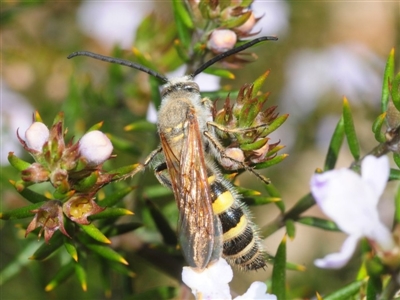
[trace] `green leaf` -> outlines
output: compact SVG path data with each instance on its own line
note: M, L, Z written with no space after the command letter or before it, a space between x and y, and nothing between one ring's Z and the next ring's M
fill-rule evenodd
M52 254L62 246L64 241L62 233L58 231L56 232L55 232L51 239L50 239L48 244L44 243L38 248L30 258L32 260L43 260L47 258L48 256Z
M397 189L397 191L395 197L395 219L396 223L400 224L400 184Z
M314 205L315 205L315 201L311 193L309 193L301 198L285 215L285 219L298 219L299 215L301 214L310 208Z
M294 239L296 230L295 223L292 219L287 219L285 223L286 229L287 234L292 241Z
M51 291L62 283L73 274L75 265L75 261L70 261L70 262L62 266L58 271L51 281L46 285L45 290L47 292Z
M287 114L279 116L261 133L261 136L266 136L278 129L287 119L290 116Z
M96 183L99 177L99 171L97 170L93 172L92 172L86 177L85 177L75 184L74 184L73 188L77 191L79 192L83 192L87 191L93 187Z
M187 23L187 17L185 13L182 11L186 11L186 9L184 6L184 2L180 0L173 0L172 2L174 17L178 33L179 38L181 42L186 49L190 46L191 38L190 30L190 26L187 26L186 21Z
M86 225L79 224L79 226L84 232L95 240L100 242L103 243L110 244L111 242L99 229L92 224Z
M281 198L274 197L258 196L247 196L242 198L242 201L246 203L246 204L250 206L257 205L262 205L279 202L281 201Z
M159 90L160 83L158 79L154 77L150 77L149 79L150 87L150 96L153 102L153 103L156 108L160 107L161 103L161 96Z
M389 95L390 91L389 86L389 84L393 82L394 70L394 64L395 66L394 60L395 50L396 49L392 48L388 57L385 68L383 79L382 91L381 102L381 106L382 112L386 112L388 107Z
M344 125L344 129L347 139L348 144L350 149L350 151L356 161L358 161L360 157L360 150L358 141L354 125L351 111L348 100L344 96L343 101L343 113Z
M172 196L172 194L171 190L162 185L158 184L156 185L146 186L143 191L143 194L148 198L154 199L155 198L168 196Z
M203 73L204 73L217 76L223 78L230 79L234 79L235 77L235 76L231 71L223 69L214 68L210 67L203 71Z
M74 265L75 269L75 273L76 277L78 280L80 284L83 291L87 291L87 279L86 272L83 266L79 263L75 263Z
M100 130L104 123L104 121L101 121L91 126L87 131L88 132L98 130Z
M273 269L272 274L272 283L271 292L276 295L278 299L287 299L286 296L286 235L285 235L277 250L277 252L275 256Z
M389 181L396 180L400 180L400 170L396 169L390 169L389 180ZM396 160L400 158L398 157L397 157L397 153L396 155L394 153L393 157L395 157L396 156L397 158L396 157L395 161L397 165L397 161Z
M276 187L271 183L269 184L264 186L267 192L271 197L276 198L282 199L282 197L280 193ZM276 205L282 213L285 211L285 205L283 201L279 201L274 203L276 204Z
M344 138L344 120L342 116L336 126L335 130L332 136L329 147L328 152L325 159L324 167L324 171L330 170L334 168L336 164L339 154L340 149L342 145Z
M258 92L259 92L263 84L267 78L270 73L270 70L268 70L254 81L253 84L252 97L256 97Z
M100 201L97 202L98 205L102 207L111 207L118 203L121 200L133 190L136 188L134 187L126 187L121 189L120 189L109 195Z
M397 110L400 111L400 71L394 78L393 83L391 89L391 95L393 103Z
M143 224L138 222L130 222L132 223L128 223L118 224L113 226L108 230L107 231L107 236L111 236L109 237L120 235L137 229L143 226Z
M0 219L5 220L20 219L30 217L31 217L36 213L30 212L42 206L46 202L40 202L38 203L37 203L19 208L4 212L0 212Z
M15 156L13 152L9 152L8 156L8 160L11 165L12 166L18 170L18 171L22 171L30 167L31 165L32 164L21 159L16 156Z
M107 265L117 272L131 278L135 277L135 273L127 266L123 264L107 261Z
M85 246L95 253L111 261L113 261L128 265L128 263L124 258L124 257L112 249L110 247L97 244L90 243L86 243Z
M192 29L194 28L194 24L193 23L192 18L186 8L184 1L173 0L173 7L175 19L180 19L184 25L188 28Z
M30 260L28 259L32 252L38 249L38 245L37 241L27 243L20 253L16 254L13 258L11 262L6 265L0 272L0 286L3 286L5 282L6 282L13 277L21 272L23 268L29 264L30 264Z
M397 166L398 167L400 168L400 154L395 152L393 152L393 159Z
M262 194L257 190L254 190L238 186L235 186L235 188L239 194L240 194L244 197L259 196Z
M335 231L341 231L334 222L320 218L316 217L301 217L296 221L302 224L315 227L326 230Z
M74 261L78 261L78 254L77 249L74 244L73 240L69 239L71 238L64 237L64 247L65 247L67 251L73 259Z
M177 53L180 59L184 62L189 62L190 59L188 53L187 49L184 47L180 41L176 39L174 42L174 45Z
M138 48L134 47L133 46L132 51L139 64L144 66L152 70L157 71L158 68L157 67L152 60L150 60L148 56L147 56L141 51ZM150 78L153 78L153 76L150 76Z
M245 13L239 16L234 18L232 17L221 22L221 26L228 29L238 27L242 25L248 20L252 13L250 10Z
M287 157L288 157L288 154L280 154L282 155L278 155L273 158L261 163L257 164L255 167L255 169L262 169L270 167L277 164L281 162Z
M374 134L376 140L380 143L384 143L386 140L385 134L382 130L383 125L385 124L386 116L386 112L383 113L377 117L372 126L372 130Z
M157 128L156 124L149 122L145 120L141 120L137 121L125 126L124 129L126 131L133 131L138 132L143 131L147 132L152 131L156 131L157 129Z
M304 272L306 269L304 265L297 264L289 262L286 262L286 270L288 270L299 271Z
M133 215L134 213L124 208L114 207L109 207L103 211L96 214L92 215L88 217L88 220L93 221L93 220L111 218L117 218L122 216Z
M353 296L357 296L361 287L366 283L366 280L360 280L362 281L357 281L353 282L338 290L324 297L324 300L335 300L352 299Z
M48 201L49 199L43 195L40 194L31 190L32 189L26 188L22 189L22 190L18 188L17 183L16 183L14 184L13 184L16 189L24 198L33 203L40 203Z
M137 155L141 154L141 150L129 140L120 138L110 134L107 135L110 140L111 141L114 148L122 151Z
M158 230L162 236L164 241L167 245L176 246L178 243L176 233L171 227L168 221L161 212L158 208L152 201L148 200L146 202L147 207L148 207L153 220Z
M243 144L240 145L240 149L246 151L258 150L259 149L263 147L269 140L269 138L265 138L257 140L253 143Z

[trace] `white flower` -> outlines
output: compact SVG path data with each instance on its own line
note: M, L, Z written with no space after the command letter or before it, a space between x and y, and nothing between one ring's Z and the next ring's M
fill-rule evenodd
M231 49L235 46L237 39L236 33L231 30L227 29L215 29L211 34L208 42L207 45L208 48L217 53L221 53Z
M200 272L195 271L193 268L187 267L183 268L182 276L182 280L187 286L191 288L192 292L197 299L231 299L229 284L233 277L233 273L231 268L228 264L224 259L220 259L214 264L205 269L204 271Z
M26 130L25 135L25 140L28 147L37 151L42 152L42 148L45 142L47 142L49 137L49 130L46 125L40 122L35 122Z
M112 143L106 135L100 131L96 130L87 133L83 136L79 142L79 149L80 153L87 161L89 165L98 165L102 163L109 158L113 150Z
M253 299L262 300L277 300L277 296L270 294L266 293L267 289L267 287L265 283L260 282L256 281L257 282L253 282L249 288L246 293L241 296L234 298L234 300L249 300Z
M230 292L229 283L233 277L232 267L223 259L221 257L218 261L201 272L196 271L192 268L188 267L183 267L182 277L182 281L190 288L197 299L211 300L212 299L232 299ZM274 295L268 294L266 292L267 288L265 284L261 282L253 282L247 292L241 296L236 297L234 300L241 300L262 299L275 300L278 298Z
M310 181L311 191L318 205L326 215L330 217L338 226L341 230L349 235L342 246L340 252L331 254L322 259L315 260L315 265L322 268L339 268L345 265L351 257L359 240L364 237L376 243L380 250L387 251L393 249L394 243L390 230L380 221L377 208L378 201L384 190L388 179L390 170L388 158L386 156L378 158L371 156L366 156L362 162L361 167L361 176L354 172L348 169L342 169L329 171L321 174L314 174Z

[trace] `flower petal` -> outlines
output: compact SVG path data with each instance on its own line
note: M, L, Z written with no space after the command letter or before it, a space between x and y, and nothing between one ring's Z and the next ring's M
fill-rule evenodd
M182 280L187 286L191 288L192 292L196 298L201 299L231 299L230 290L228 283L233 279L233 273L231 268L225 260L221 258L217 262L212 265L208 267L203 271L199 272L189 267L184 267L182 274Z
M338 170L330 171L320 174L314 174L311 180L311 191L318 205L326 215L336 222L340 229L348 234L360 235L366 225L371 222L371 219L377 219L378 215L375 207L365 206L375 201L366 199L374 195L370 192L371 188L366 185L358 174L348 169L342 169Z
M349 236L344 242L341 248L340 252L330 254L326 256L322 259L316 259L314 262L315 265L320 268L328 268L337 269L343 267L349 261L353 254L356 247L358 240L361 238L357 236Z
M249 288L246 292L246 293L241 296L234 298L234 300L249 300L253 299L268 300L276 300L277 298L275 295L266 293L267 292L267 288L266 284L262 282L256 281L257 282L253 282Z
M383 192L388 180L390 171L389 160L387 156L383 156L378 158L374 156L370 155L363 159L361 167L362 167L361 172L362 179L369 185L376 194L376 197L369 198L378 201Z

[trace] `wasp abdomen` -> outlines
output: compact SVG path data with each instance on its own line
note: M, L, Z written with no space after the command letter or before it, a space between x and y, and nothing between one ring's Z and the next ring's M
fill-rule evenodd
M230 263L235 265L244 270L257 270L266 266L263 252L260 243L260 239L253 223L250 219L250 216L246 209L241 203L237 196L230 187L230 183L212 174L208 179L210 186L211 193L213 201L213 211L219 218L221 223L223 234L223 255Z

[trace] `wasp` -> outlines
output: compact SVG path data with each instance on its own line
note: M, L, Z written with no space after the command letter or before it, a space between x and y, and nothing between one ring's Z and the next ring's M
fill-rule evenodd
M259 175L243 163L225 155L223 146L220 144L213 125L212 102L207 98L202 98L199 87L194 80L195 76L216 62L226 57L244 50L259 42L269 40L277 40L276 37L265 36L251 41L220 54L211 59L198 68L193 74L173 79L169 79L155 71L130 61L109 57L85 51L74 52L67 57L87 56L104 61L127 66L147 73L167 83L161 89L161 103L158 113L158 131L161 143L159 147L150 153L143 163L128 175L132 176L156 161L156 157L162 157L154 167L156 176L159 182L172 190L179 210L178 229L179 242L186 260L190 267L203 270L209 265L223 256L232 264L244 270L254 270L266 267L264 255L256 228L245 205L240 201L240 197L231 183L224 178L214 161L225 159L231 160L254 173L262 179Z

